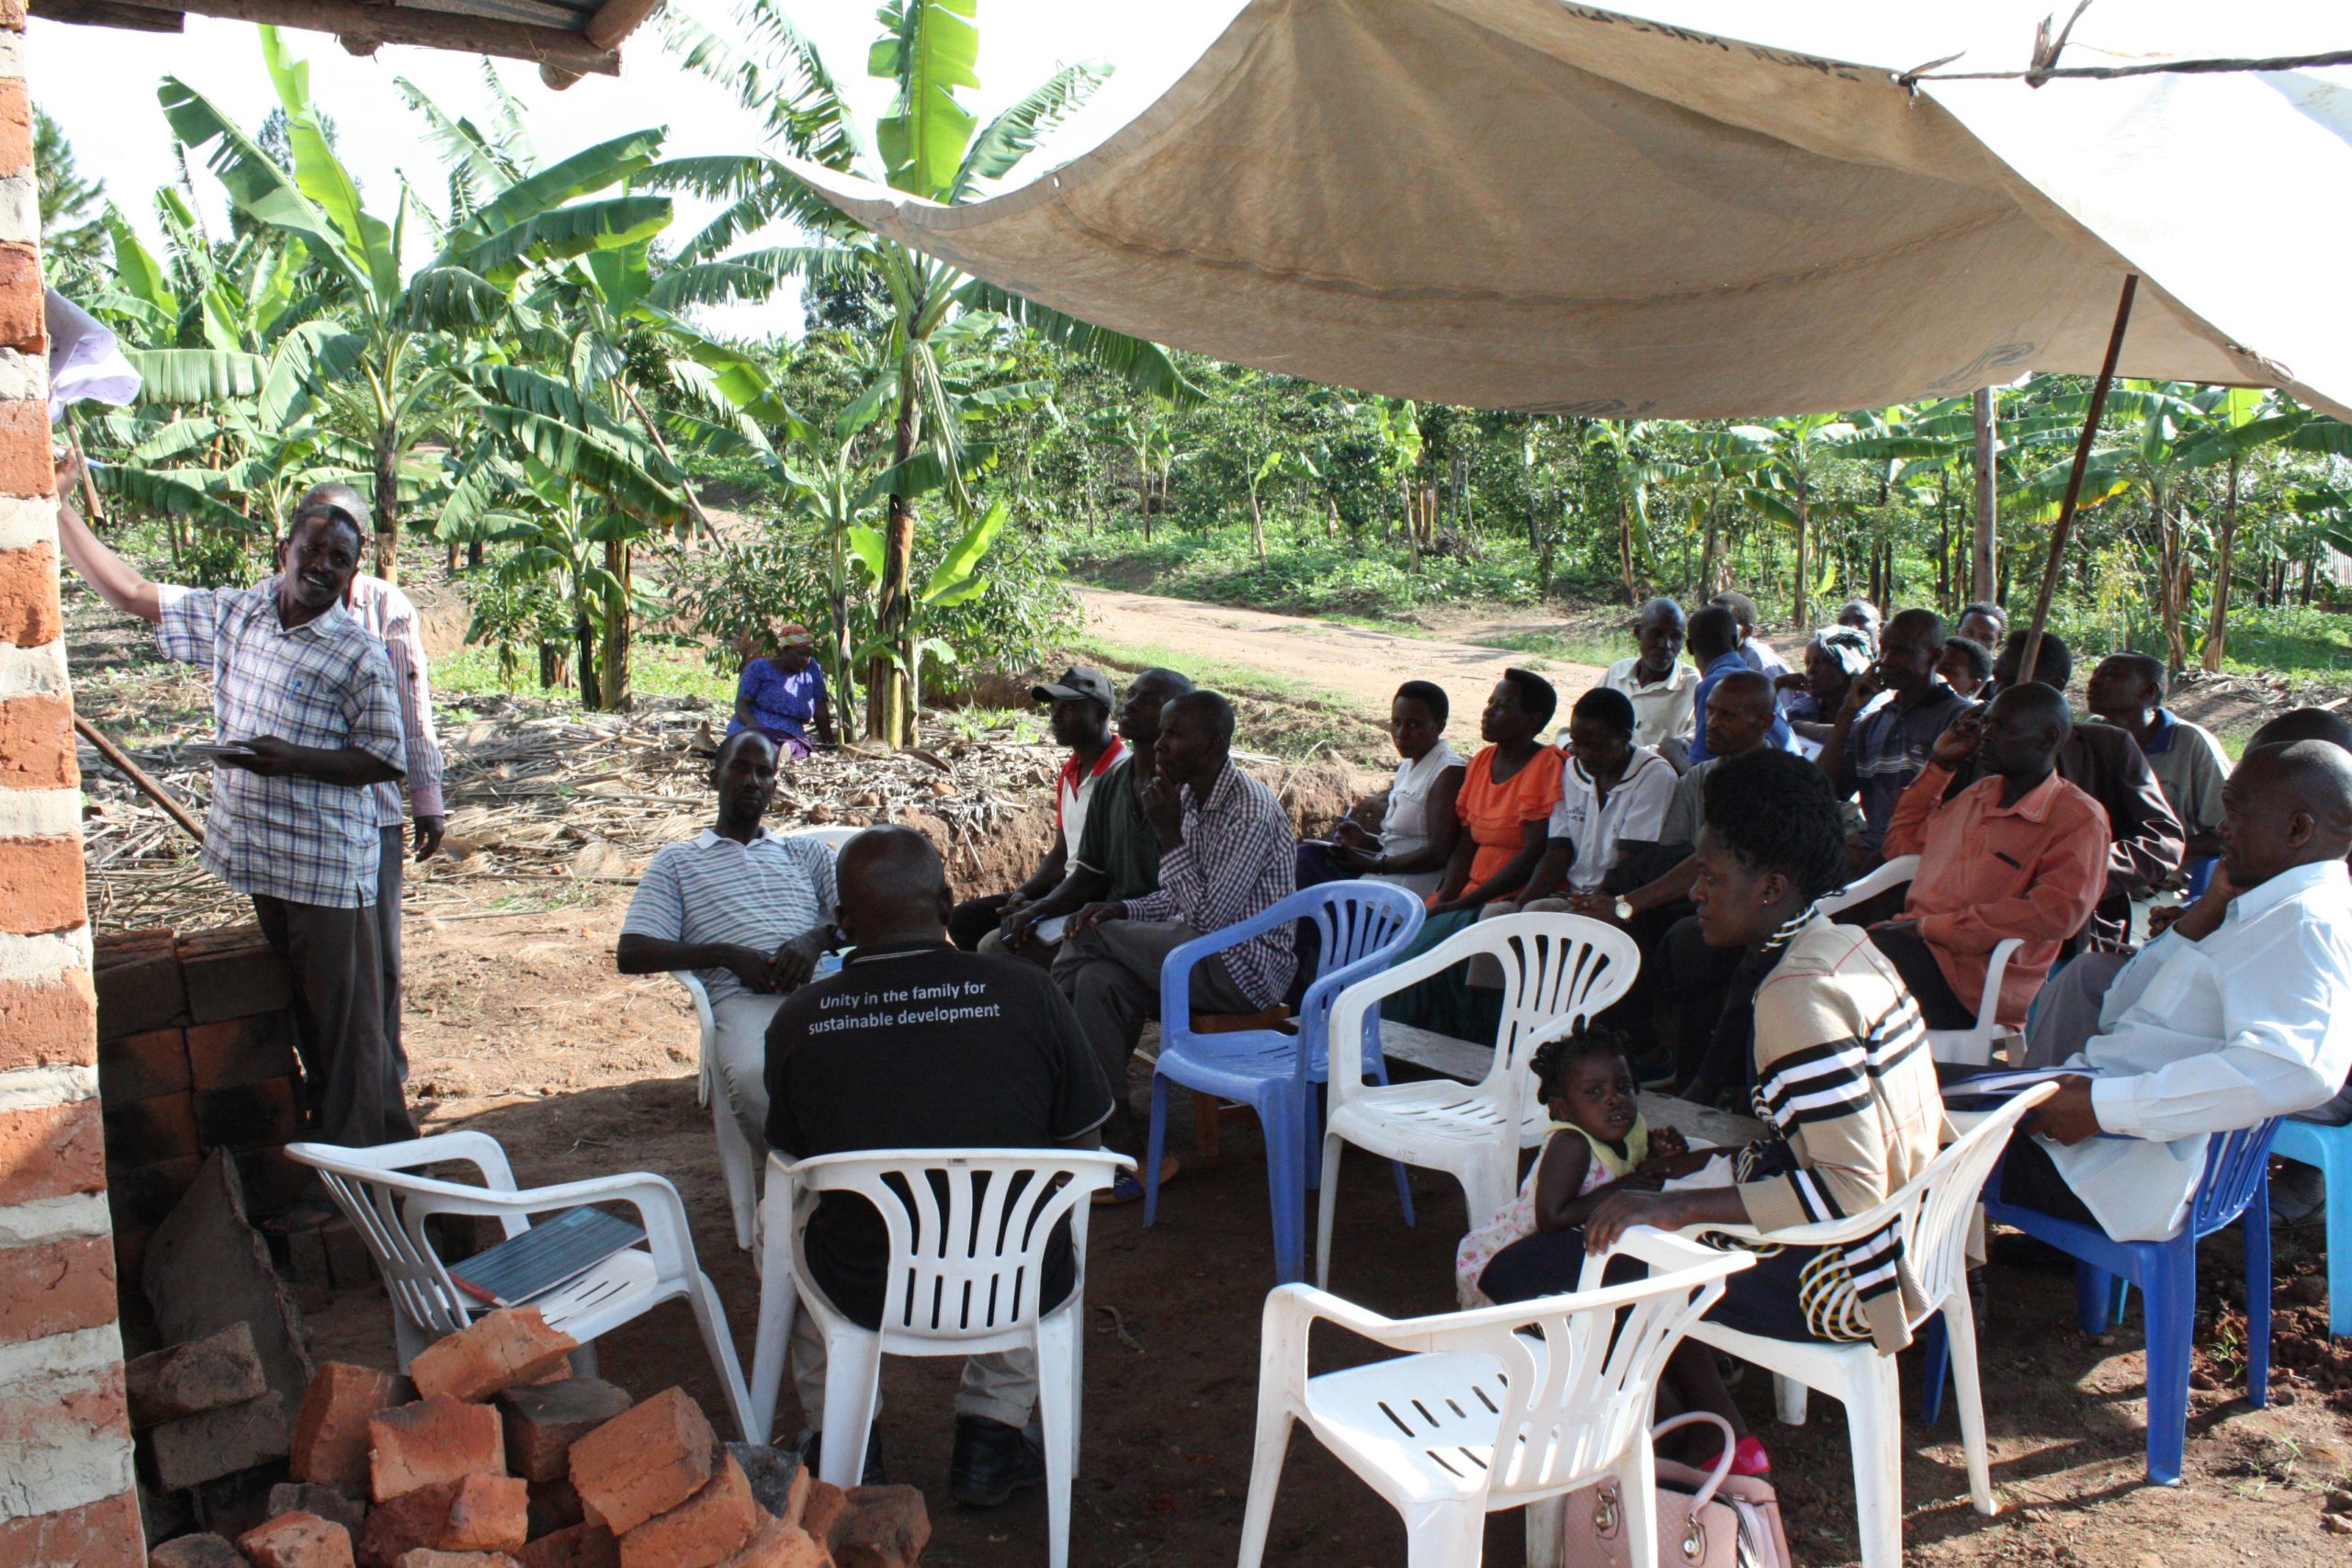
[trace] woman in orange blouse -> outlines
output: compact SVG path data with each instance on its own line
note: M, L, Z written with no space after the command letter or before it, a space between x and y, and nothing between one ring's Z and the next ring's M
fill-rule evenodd
M1561 799L1565 753L1537 738L1556 711L1556 693L1547 681L1532 671L1514 668L1497 684L1481 716L1481 738L1490 744L1472 760L1457 798L1457 812L1464 828L1439 888L1430 901L1433 916L1475 909L1490 901L1518 893L1544 852L1549 813Z

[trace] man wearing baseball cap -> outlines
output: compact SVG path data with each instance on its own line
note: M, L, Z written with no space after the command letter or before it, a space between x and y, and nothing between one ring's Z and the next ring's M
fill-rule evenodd
M741 674L733 716L727 733L730 736L752 728L766 736L786 761L808 757L811 750L808 730L813 728L820 740L829 747L835 744L831 712L824 671L815 659L813 639L806 626L793 622L775 628L773 655L760 656L757 633L749 633L738 646L748 659Z
M1099 670L1075 665L1055 681L1032 686L1033 699L1052 705L1051 726L1055 740L1070 750L1056 782L1054 840L1029 877L1009 894L986 896L961 902L951 914L948 928L951 940L964 951L1002 951L1001 933L1008 920L1062 884L1073 847L1079 842L1099 783L1125 754L1125 749L1110 727L1115 696L1110 680ZM1013 950L1041 964L1051 963L1055 943L1033 938Z

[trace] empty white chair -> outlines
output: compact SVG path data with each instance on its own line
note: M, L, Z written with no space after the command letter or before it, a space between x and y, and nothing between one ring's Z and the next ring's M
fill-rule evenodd
M711 1108L721 1170L728 1190L738 1247L748 1250L753 1247L757 1222L758 1172L763 1152L752 1144L738 1119L717 1068L716 1025L707 989L692 971L673 971L670 976L686 991L696 1015L699 1034L697 1104ZM863 829L850 827L819 827L797 829L786 836L810 839L836 852Z
M1048 1503L1051 1568L1067 1568L1070 1486L1077 1468L1082 1373L1085 1249L1091 1198L1136 1163L1125 1155L1071 1150L901 1150L816 1156L789 1165L772 1153L764 1202L762 1296L752 1387L752 1419L763 1438L772 1426L797 1304L811 1313L826 1342L827 1366L820 1454L821 1478L843 1488L856 1484L863 1472L883 1355L956 1357L1027 1348L1035 1354ZM865 1329L845 1316L809 1275L804 1250L805 1227L820 1194L855 1194L876 1209L888 1231L889 1253L880 1329ZM1047 1247L1057 1226L1067 1224L1074 1270L1070 1293L1049 1309L1040 1300Z
M1676 1259L1670 1270L1631 1284L1466 1311L1394 1321L1312 1287L1292 1283L1273 1290L1264 1307L1256 1438L1238 1568L1261 1562L1292 1423L1300 1421L1405 1519L1411 1568L1471 1568L1480 1562L1486 1514L1531 1504L1530 1540L1545 1531L1555 1562L1563 1517L1550 1501L1613 1475L1626 1502L1625 1537L1632 1563L1657 1562L1650 1424L1657 1378L1687 1329L1722 1294L1724 1278L1754 1259L1660 1236L1657 1255ZM1307 1373L1310 1330L1320 1320L1407 1354L1315 1377Z
M1938 1061L1968 1066L1991 1066L1995 1043L2007 1032L1996 1014L2007 965L2023 945L2020 939L2011 938L2000 941L1988 956L1986 976L1974 1025L1963 1030L1928 1030L1931 1055ZM1889 859L1863 877L1821 900L1821 911L1831 916L1909 883L1916 878L1921 857L1914 853Z
M404 1372L418 1351L492 1309L457 1287L427 1237L426 1224L435 1214L495 1216L510 1239L560 1212L618 1201L633 1208L646 1235L646 1247L619 1251L585 1273L528 1301L548 1322L591 1348L595 1338L668 1300L684 1297L691 1308L739 1431L752 1440L751 1406L722 1305L708 1278L699 1269L682 1201L670 1181L650 1172L617 1175L519 1190L502 1146L488 1134L459 1131L368 1149L301 1142L287 1146L288 1156L319 1171L330 1194L367 1243L390 1298L400 1366ZM469 1164L481 1176L480 1186L412 1174L419 1167L444 1163Z
M1378 1156L1451 1173L1464 1185L1473 1227L1510 1201L1516 1187L1519 1150L1542 1142L1547 1113L1533 1090L1528 1064L1536 1046L1572 1029L1624 996L1639 970L1639 951L1628 934L1597 920L1567 913L1521 913L1475 922L1419 956L1350 986L1335 1002L1329 1032L1331 1062L1317 1247L1317 1282L1328 1287L1339 1162L1343 1144L1352 1144ZM1367 1055L1379 1048L1363 1032L1379 1026L1374 1009L1380 999L1480 953L1493 956L1503 971L1503 1010L1491 1066L1483 1080L1471 1086L1447 1080L1382 1085L1365 1084L1360 1072L1340 1070L1340 1064L1355 1061L1350 1043L1363 1039Z
M2056 1088L2044 1083L2013 1098L1943 1150L1917 1178L1878 1205L1858 1215L1771 1233L1770 1241L1792 1247L1826 1246L1865 1239L1893 1221L1899 1228L1905 1259L1928 1303L1911 1325L1915 1331L1940 1312L1948 1339L1973 1506L1981 1515L1995 1515L1971 1305L1966 1284L1966 1247L1981 1190L2018 1121ZM1847 1410L1855 1483L1856 1518L1863 1568L1900 1568L1901 1414L1897 1362L1871 1344L1786 1340L1759 1337L1702 1320L1691 1326L1689 1337L1772 1372L1782 1382L1782 1417L1802 1420L1805 1387L1838 1398ZM1662 1233L1638 1227L1625 1235L1619 1248L1657 1267L1681 1268L1682 1252L1661 1247ZM1707 1231L1752 1241L1760 1234L1745 1225L1709 1225ZM1586 1279L1599 1278L1597 1258L1587 1263Z

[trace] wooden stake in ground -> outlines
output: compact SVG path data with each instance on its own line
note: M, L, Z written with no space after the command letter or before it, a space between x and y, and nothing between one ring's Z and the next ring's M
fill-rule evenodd
M140 791L153 800L201 846L205 842L203 829L187 811L161 784L132 761L123 750L78 714L74 720L74 730L90 743L108 763L126 776Z
M2018 679L2020 682L2032 679L2087 464L2117 367L2139 279L2136 274L2125 276L2109 341L2079 439L2060 513L2053 526L2042 579L2019 665Z

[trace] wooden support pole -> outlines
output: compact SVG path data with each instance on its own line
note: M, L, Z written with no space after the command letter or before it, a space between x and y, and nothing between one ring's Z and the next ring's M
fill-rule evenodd
M370 42L417 45L549 63L572 73L618 75L621 62L616 49L598 45L568 26L532 25L495 16L465 14L462 8L435 9L357 0L28 0L29 13L64 21L137 25L139 13L152 13L161 28L184 13L334 33L345 40L345 48L364 47ZM505 9L569 19L577 14L561 6L532 6L516 3Z
M119 746L77 714L74 719L74 728L112 766L126 776L140 791L161 807L201 846L206 841L202 827L164 786L135 763Z
M2020 683L2032 679L2087 465L2119 361L2139 279L2136 274L2125 276L2106 355L2097 381L2075 452L2060 514L2053 525L2042 579L2019 664L2018 679Z
M1995 602L1997 592L1996 560L1997 489L1996 461L1996 389L1985 387L1975 391L1972 404L1974 442L1974 503L1973 508L1970 599L1982 603Z

